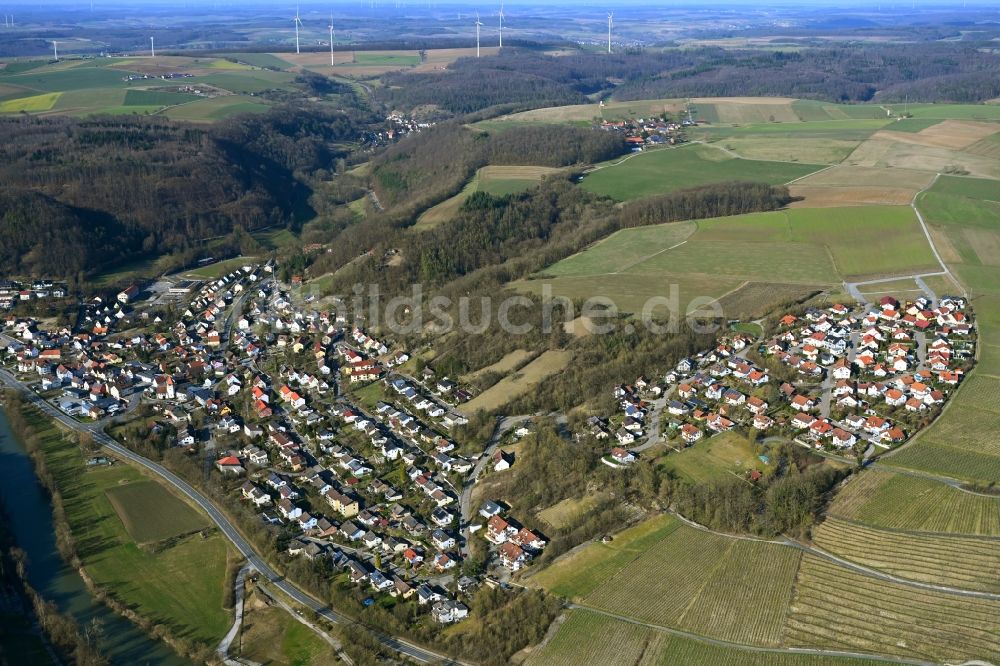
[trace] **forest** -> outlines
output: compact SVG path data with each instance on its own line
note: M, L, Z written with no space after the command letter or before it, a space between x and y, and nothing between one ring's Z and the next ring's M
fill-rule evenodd
M1000 82L994 74L1000 66L1000 54L975 42L923 42L918 49L908 44L866 44L795 50L741 50L712 47L681 49L650 49L618 54L579 54L554 56L527 49L512 49L495 58L466 58L458 60L444 73L398 73L385 76L388 84L378 92L383 103L410 108L432 103L457 115L497 106L527 108L587 102L586 95L611 95L620 100L717 96L789 96L839 102L894 102L907 98L930 102L979 102L1000 96Z
M257 116L241 116L214 127L198 127L156 118L130 117L101 117L86 119L17 117L0 119L0 139L7 148L0 167L0 260L9 275L69 277L109 267L126 259L184 252L204 239L223 236L238 228L248 231L270 226L296 225L312 216L306 203L311 193L310 176L317 170L333 170L336 160L347 155L348 147L337 147L356 138L375 118L362 111L347 113L285 106Z

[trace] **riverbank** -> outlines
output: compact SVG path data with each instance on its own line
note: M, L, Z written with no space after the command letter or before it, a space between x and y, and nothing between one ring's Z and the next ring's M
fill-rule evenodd
M197 662L207 662L231 622L225 607L229 548L205 518L162 486L127 464L87 465L87 456L75 440L38 412L14 398L8 402L8 420L34 461L40 482L49 489L52 500L53 527L60 553L75 567L94 596L125 617L151 637L168 642L176 651Z

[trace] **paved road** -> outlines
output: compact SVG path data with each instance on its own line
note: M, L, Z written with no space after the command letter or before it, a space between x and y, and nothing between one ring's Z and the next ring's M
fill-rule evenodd
M252 567L248 564L240 570L235 583L235 615L233 625L220 643L217 649L217 653L222 660L227 663L239 663L238 661L229 659L229 650L233 642L239 633L243 620L244 605L245 583L246 577L251 570L252 572Z
M477 479L485 467L490 462L499 442L505 433L520 423L532 418L531 414L505 417L498 420L491 437L486 448L464 484L460 497L460 519L461 531L464 541L460 550L463 557L467 557L469 553L468 543L472 536L469 530L472 514L471 497L473 488Z
M128 460L147 469L168 482L204 510L224 535L254 569L294 601L308 608L327 621L337 624L350 624L354 620L323 604L287 581L263 559L222 512L206 497L185 481L166 468L122 446L101 430L99 424L83 424L66 415L38 396L6 370L0 370L0 381L21 391L27 399L48 415L68 428L91 433L96 441L122 459ZM449 660L443 656L391 636L379 636L381 643L407 657L421 663L434 663Z

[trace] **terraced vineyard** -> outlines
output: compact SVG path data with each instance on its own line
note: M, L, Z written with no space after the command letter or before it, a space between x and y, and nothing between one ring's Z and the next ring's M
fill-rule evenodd
M801 564L795 592L785 626L784 641L788 645L866 652L941 661L1000 659L1000 602L935 592L867 577L811 555L805 555Z
M868 659L762 650L742 649L712 644L615 619L582 609L569 611L565 622L552 640L529 657L525 663L529 666L576 666L583 663L606 664L633 664L637 666L651 666L655 664L663 666L688 665L709 666L869 666L878 662Z
M753 645L775 646L779 644L782 625L800 556L798 551L784 546L757 541L735 539L681 526L601 585L585 598L586 604L651 623L675 627L701 634Z
M908 533L879 530L835 519L828 519L813 531L813 541L819 547L848 560L910 580L965 589L997 593L1000 589L1000 540L919 533Z
M839 493L828 511L829 515L858 521L877 527L959 534L1000 536L1000 499L967 493L953 487L927 479L875 469L869 469L854 477Z

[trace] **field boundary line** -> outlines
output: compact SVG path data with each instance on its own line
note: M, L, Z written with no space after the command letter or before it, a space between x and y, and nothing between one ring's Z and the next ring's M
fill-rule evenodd
M634 625L720 647L753 652L775 654L779 653L828 656L865 659L878 662L910 665L915 666L939 666L937 662L932 662L885 655L813 648L791 647L768 647L739 643L722 639L718 639L671 627L650 623L580 603L569 603L566 608L597 614Z
M797 549L829 561L843 568L849 569L868 577L887 582L959 596L981 598L1000 602L1000 594L959 588L922 582L904 578L854 562L817 547L805 544L786 536L779 540L771 540L743 535L734 535L716 531L685 518L675 513L685 524L703 531L732 539L745 540L778 545Z
M833 168L839 164L832 164L818 170L805 175L799 177L785 183L786 186L791 185L806 178L816 175Z
M968 533L923 531L869 524L854 518L850 518L835 514L825 513L824 515L829 519L877 531L916 537L937 538L949 538L979 540L987 542L1000 541L1000 535L972 534ZM1000 496L995 496L996 499L1000 500Z

